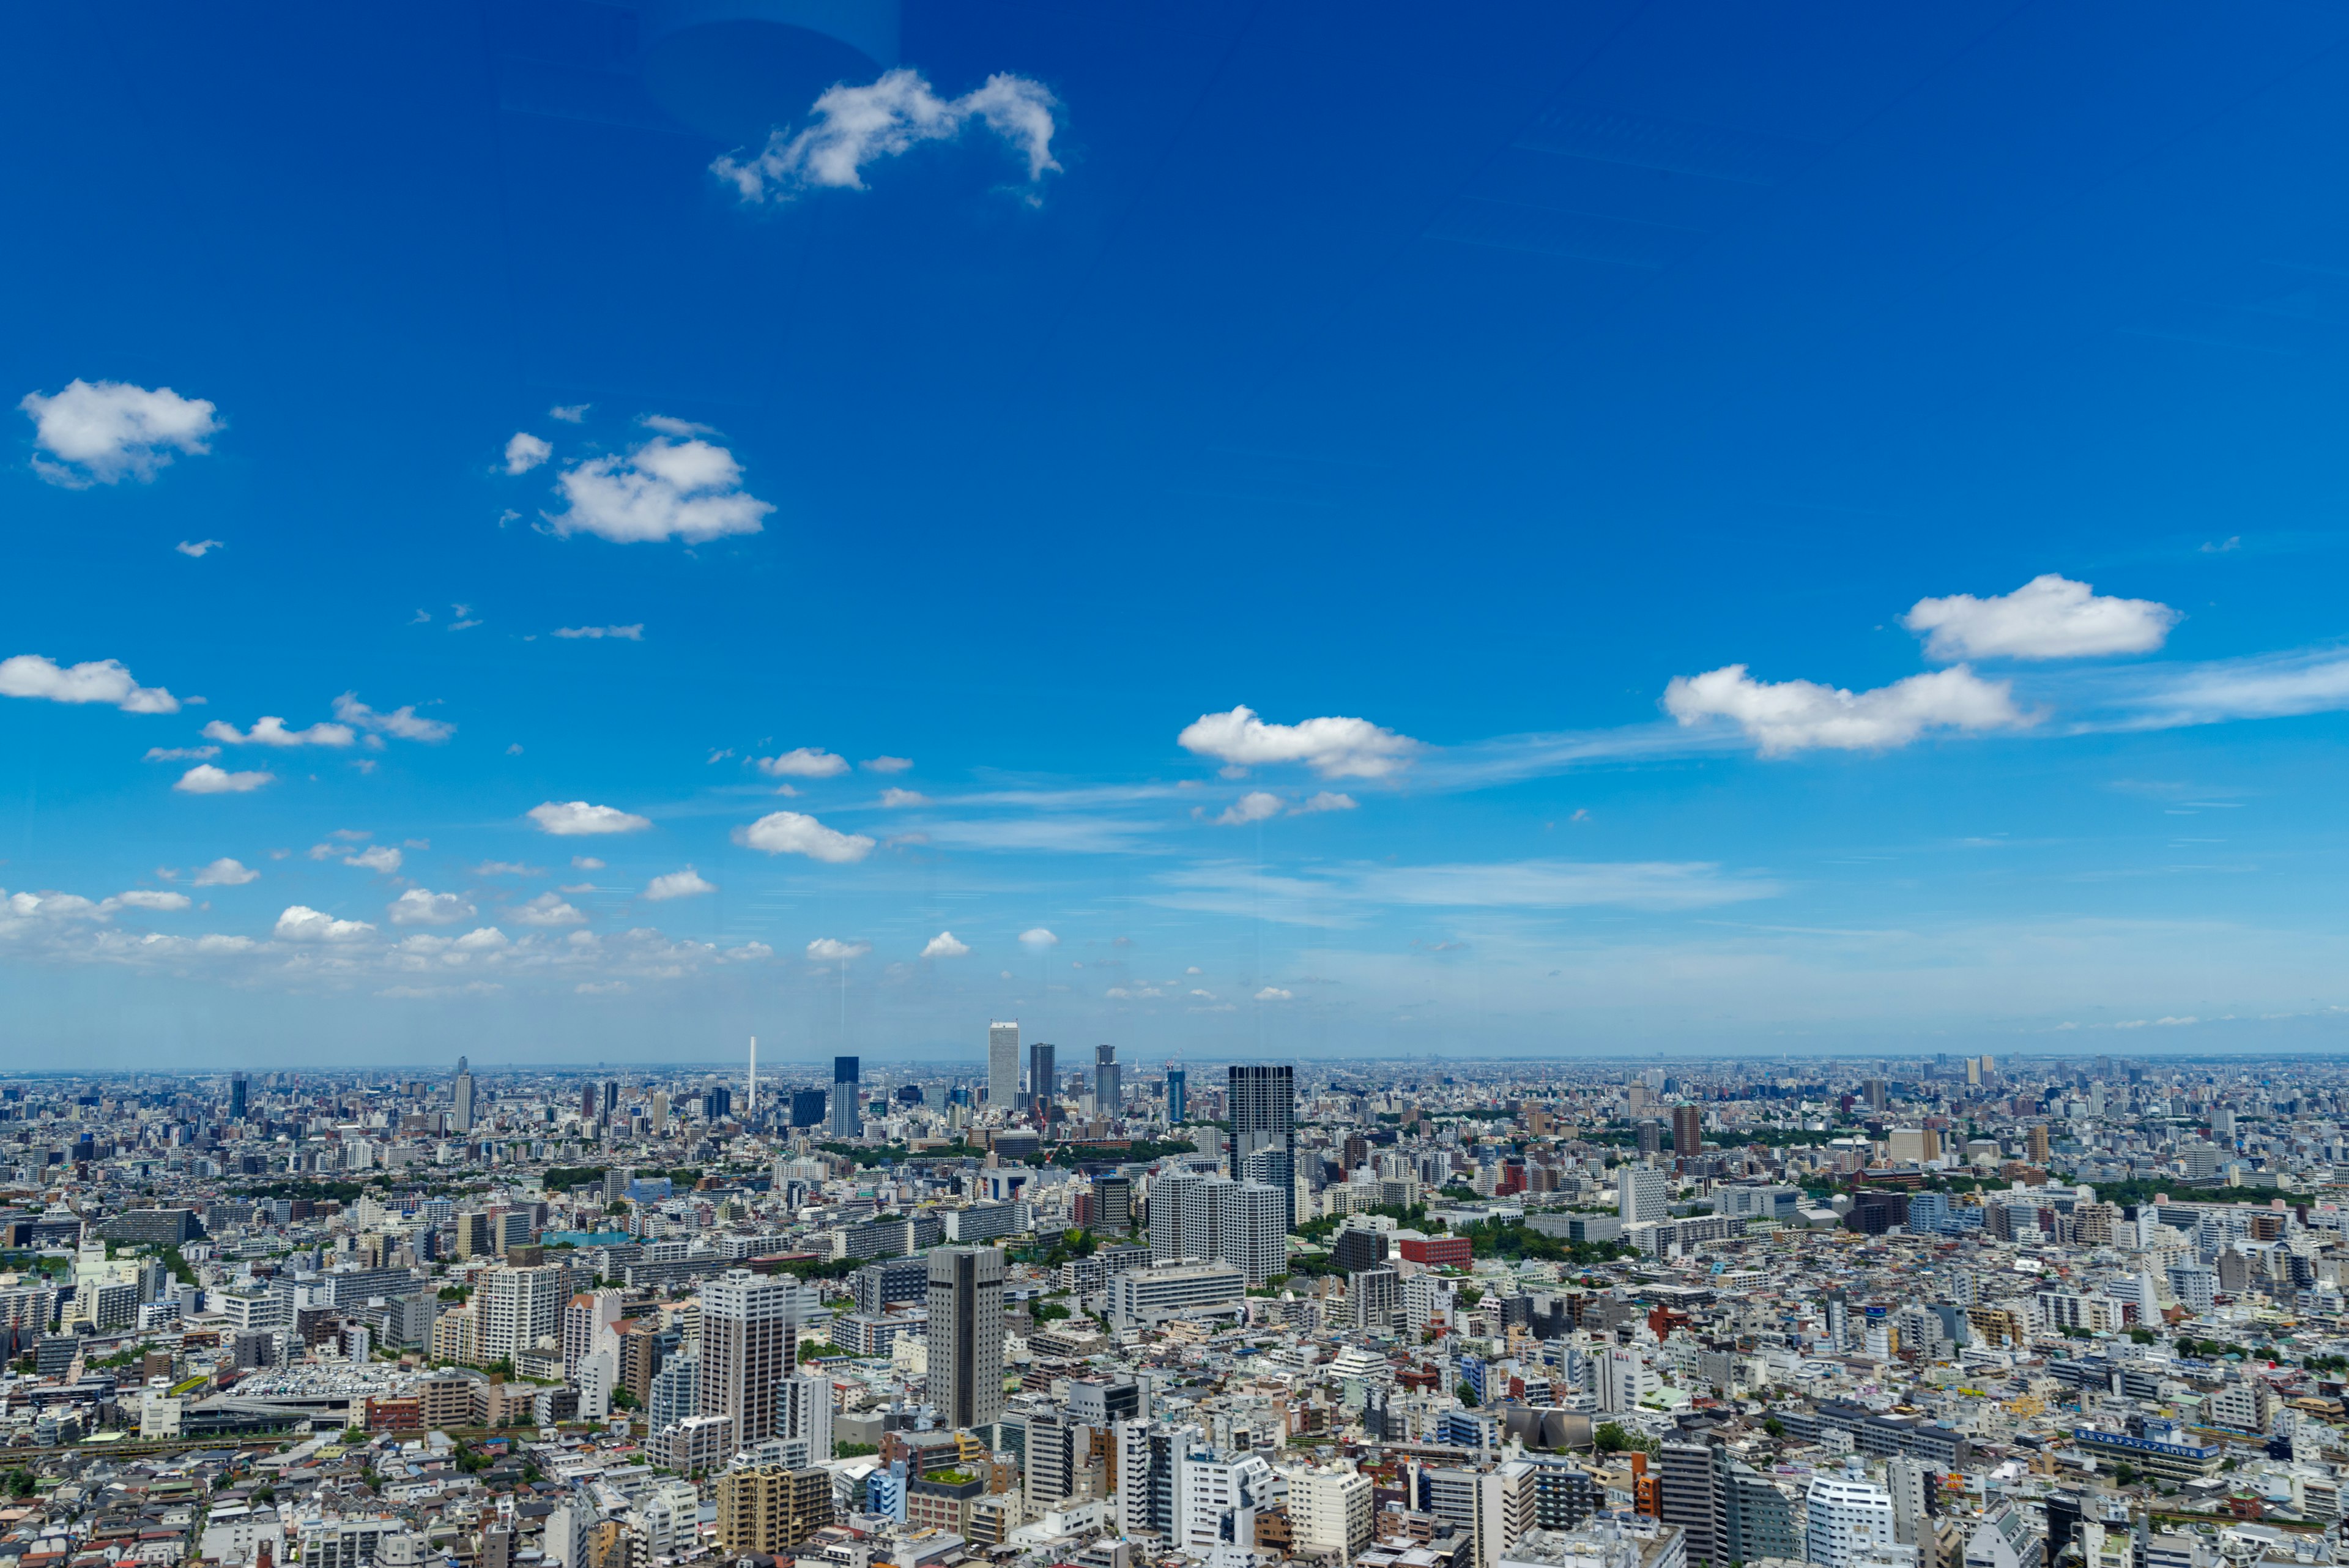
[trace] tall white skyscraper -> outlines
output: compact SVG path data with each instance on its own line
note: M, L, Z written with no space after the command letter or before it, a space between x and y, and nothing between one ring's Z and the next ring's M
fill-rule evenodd
M475 1116L474 1102L475 1091L474 1081L466 1057L460 1055L452 1088L452 1122L454 1130L461 1134L471 1131Z
M761 1275L735 1269L702 1287L699 1323L698 1414L732 1416L737 1445L749 1446L778 1435L778 1386L794 1374L798 1336L815 1303L811 1293L794 1277Z
M1669 1217L1670 1181L1665 1172L1657 1167L1636 1162L1619 1167L1619 1215L1625 1224L1664 1220Z
M1007 1117L1016 1113L1019 1106L1021 1066L1019 1046L1019 1026L1016 1021L990 1023L988 1033L988 1071L987 1095L989 1106Z

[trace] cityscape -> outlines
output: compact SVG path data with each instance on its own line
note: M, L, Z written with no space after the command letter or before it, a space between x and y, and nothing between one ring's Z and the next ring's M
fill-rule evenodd
M2308 1064L1932 1056L1810 1066L1123 1062L1114 1044L1065 1052L999 1019L966 1067L836 1059L827 1078L791 1068L677 1071L280 1071L0 1077L0 1469L12 1497L0 1552L21 1568L105 1562L630 1568L698 1562L1253 1568L1278 1560L1359 1568L1667 1568L1806 1563L1830 1568L2216 1568L2335 1561L2349 1348L2342 1194L2349 1180L2349 1076Z

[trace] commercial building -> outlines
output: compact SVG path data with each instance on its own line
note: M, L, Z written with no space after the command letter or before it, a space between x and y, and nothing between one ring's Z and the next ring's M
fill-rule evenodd
M841 1055L834 1058L828 1129L833 1139L853 1140L862 1136L862 1121L859 1106L860 1062L857 1056Z
M1207 1262L1138 1270L1116 1275L1108 1282L1109 1317L1120 1327L1152 1326L1195 1313L1226 1314L1239 1312L1245 1298L1247 1279L1240 1270L1226 1262ZM936 1367L935 1330L933 1334L932 1367Z
M759 1275L746 1270L732 1270L705 1284L700 1293L698 1378L696 1399L697 1415L728 1417L734 1424L734 1440L745 1449L777 1435L777 1386L796 1370L797 1341L814 1305L812 1294L794 1277Z
M1020 1077L1019 1027L1017 1022L991 1022L988 1031L988 1070L987 1092L988 1105L1009 1117L1019 1104Z
M990 1247L951 1247L931 1251L927 1267L927 1397L948 1429L966 1429L988 1425L1001 1417L1005 1258L1001 1250Z

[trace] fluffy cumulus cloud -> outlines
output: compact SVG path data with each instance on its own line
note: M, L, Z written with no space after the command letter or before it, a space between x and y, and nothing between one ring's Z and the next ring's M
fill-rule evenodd
M518 923L544 928L580 925L585 923L587 917L555 893L545 893L538 896L514 910L512 917Z
M455 724L419 716L411 704L387 712L376 710L357 699L355 692L346 692L335 700L334 710L336 720L376 734L387 734L398 739L431 743L444 742L455 733Z
M1904 627L1927 638L1926 651L1932 659L1947 661L1971 658L2006 658L2035 660L2153 651L2160 648L2181 613L2156 601L2097 596L2088 584L2045 573L2006 596L1982 597L1963 594L1921 599L1902 618Z
M1882 750L1906 745L1930 730L1978 732L2026 726L2035 720L2014 706L2009 682L1983 680L1964 665L1905 679L1885 687L1856 693L1806 680L1769 683L1754 680L1743 664L1671 680L1663 706L1685 727L1717 718L1734 722L1765 755L1780 755L1808 749Z
M1264 722L1253 711L1242 705L1226 712L1205 714L1179 732L1177 743L1194 753L1216 758L1236 768L1302 762L1325 777L1381 777L1405 766L1419 742L1359 718L1317 717L1294 725Z
M62 667L43 656L25 654L0 660L0 695L44 700L71 704L103 703L132 713L172 713L181 705L166 689L140 687L122 663L110 659Z
M210 538L198 541L180 541L174 547L176 551L192 558L201 559L211 551L225 547L224 542Z
M826 863L845 864L863 860L875 846L875 840L864 835L843 833L825 826L811 815L780 810L734 832L733 842L771 854L798 854Z
M221 857L199 869L192 877L192 885L198 887L228 886L242 886L257 879L260 874L231 857Z
M971 950L968 945L956 939L951 930L944 930L929 940L919 955L924 959L955 958L968 955Z
M1003 139L1024 159L1030 185L1060 168L1050 153L1057 100L1040 82L999 72L979 88L953 99L941 97L919 73L901 67L867 86L833 85L812 106L813 121L794 132L778 127L757 155L721 155L710 167L749 203L788 199L811 187L864 189L863 170L871 162L901 155L922 142L955 140L976 125Z
M1253 791L1244 794L1215 819L1219 826L1237 826L1260 822L1279 815L1283 808L1283 803L1278 795L1264 791Z
M399 871L403 862L403 852L397 846L378 845L370 846L345 857L343 864L349 867L373 871L381 875L389 875Z
M698 438L676 441L660 435L623 455L609 454L578 462L560 474L556 487L568 504L566 510L547 519L557 534L588 533L616 543L656 542L674 538L689 544L762 531L764 516L775 508L741 489L741 466L727 449Z
M1056 934L1045 928L1036 927L1022 932L1018 939L1021 943L1034 949L1047 949L1058 945L1060 940Z
M649 901L664 901L708 894L717 891L717 886L700 876L693 867L689 866L677 871L655 877L648 884L643 895Z
M543 832L557 836L577 836L623 834L645 830L652 826L650 819L613 807L579 801L562 803L549 801L531 809L526 815Z
M296 904L286 908L276 920L274 932L277 940L302 942L346 943L362 940L373 934L377 928L367 922L339 919L307 906Z
M862 957L870 952L870 944L863 941L843 942L831 938L817 938L806 944L806 954L812 960L827 962L847 961Z
M175 891L147 889L132 889L102 901L99 907L101 910L109 913L117 909L130 909L151 912L173 912L184 910L191 907L191 899L186 895Z
M545 440L525 431L518 431L509 441L504 450L504 472L510 475L519 475L541 465L551 457L553 449Z
M555 638L564 639L611 639L636 641L642 641L644 627L643 622L628 625L594 626L557 628L553 634Z
M884 790L880 799L881 805L885 808L901 808L919 806L928 804L928 797L916 791L891 787Z
M773 757L754 759L758 770L771 777L828 778L848 772L849 765L844 758L814 747L800 747Z
M55 396L27 393L17 405L35 421L35 445L44 454L32 460L36 473L51 483L72 489L116 483L126 477L147 483L178 453L199 455L209 452L208 441L221 427L215 405L205 400L182 398L169 388L150 389L126 383L76 379Z
M478 912L473 905L456 894L433 892L421 888L409 888L401 893L388 908L388 918L394 926L436 926L452 924L473 917Z
M217 720L208 722L202 732L207 739L227 744L249 744L282 748L292 748L309 745L340 748L348 747L357 742L356 731L344 723L320 722L302 730L289 730L281 717L264 715L247 732L240 733L233 724Z
M275 775L264 771L228 771L211 763L201 763L189 769L172 786L175 791L194 794L210 794L250 793L274 782Z
M1294 814L1318 814L1357 809L1357 802L1350 795L1337 792L1322 791L1317 793L1292 808Z
M1294 999L1293 992L1288 990L1268 985L1255 993L1254 1000L1260 1002L1288 1002Z

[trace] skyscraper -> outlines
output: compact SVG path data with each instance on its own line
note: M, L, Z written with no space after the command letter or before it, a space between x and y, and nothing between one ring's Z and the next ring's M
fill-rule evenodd
M1618 1170L1619 1219L1627 1225L1651 1220L1661 1220L1669 1217L1671 1184L1664 1171L1641 1162L1620 1166Z
M1040 1126L1048 1121L1056 1086L1056 1045L1037 1041L1029 1046L1029 1071L1026 1106Z
M1295 1104L1294 1068L1288 1064L1235 1065L1229 1069L1227 1099L1232 1139L1231 1162L1234 1171L1245 1171L1247 1156L1263 1149L1278 1149L1286 1158L1286 1173L1279 1178L1283 1195L1285 1232L1295 1225L1293 1173L1295 1148Z
M1157 1178L1149 1189L1152 1262L1224 1262L1244 1271L1249 1285L1260 1285L1287 1268L1287 1220L1293 1195L1263 1183L1184 1173Z
M928 1256L927 1397L947 1428L960 1430L990 1425L1002 1416L1003 1292L1006 1257L1001 1250L989 1247L950 1247L933 1250Z
M988 1033L988 1070L987 1092L988 1105L1007 1117L1015 1114L1019 1106L1020 1083L1019 1029L1017 1021L990 1023Z
M798 1334L814 1303L799 1281L790 1276L766 1276L734 1269L705 1284L701 1292L699 1369L696 1400L698 1414L732 1416L736 1444L749 1446L778 1435L777 1385L795 1372Z
M1679 1157L1693 1157L1702 1153L1702 1110L1694 1104L1684 1104L1674 1107L1671 1120L1674 1152Z
M843 1054L834 1058L834 1075L830 1110L829 1130L835 1138L853 1139L861 1136L862 1128L859 1109L859 1057Z
M475 1086L467 1058L460 1055L452 1087L451 1120L454 1130L460 1134L471 1133L475 1118Z
M1095 1071L1095 1099L1097 1114L1104 1117L1116 1115L1122 1104L1122 1072L1116 1058L1116 1049L1113 1044L1102 1044L1097 1046Z
M1165 1074L1166 1120L1170 1127L1181 1125L1187 1117L1187 1074L1185 1069L1169 1064Z
M229 1120L241 1122L246 1116L248 1101L248 1079L244 1074L238 1073L232 1075L229 1085ZM459 1068L462 1072L462 1058Z

